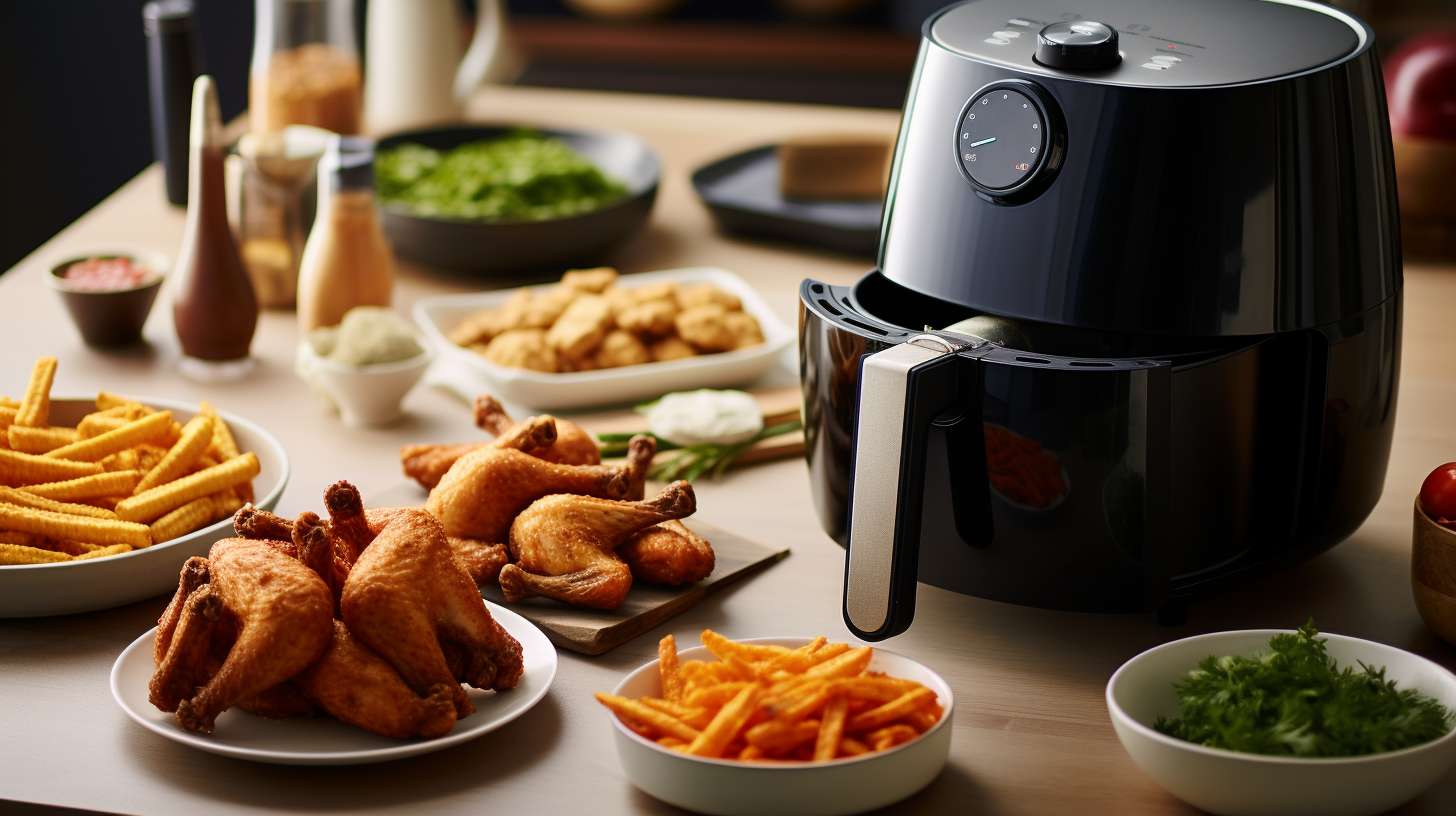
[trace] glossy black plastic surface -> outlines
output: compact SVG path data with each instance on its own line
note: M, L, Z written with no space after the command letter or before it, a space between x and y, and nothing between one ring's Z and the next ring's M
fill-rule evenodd
M1212 338L1201 351L1195 341L1083 332L1045 325L1026 332L1044 349L1109 353L1074 357L1004 348L983 356L979 406L960 406L931 423L925 449L919 549L919 580L953 590L1005 601L1055 608L1114 611L1150 608L1246 570L1310 557L1344 539L1362 522L1380 495L1393 426L1399 349L1400 305L1398 296L1364 314L1315 330L1255 338ZM846 544L860 360L906 338L904 326L967 316L948 305L927 313L924 300L871 274L854 292L809 281L801 287L800 358L809 464L815 508L827 533ZM1040 508L1014 500L1000 490L984 445L1008 433L1033 443L1061 464L1066 494Z
M1400 288L1400 253L1391 150L1380 70L1368 40L1323 69L1255 83L1197 88L1115 84L1098 75L980 61L926 40L906 105L882 227L880 266L889 279L930 296L988 313L1121 333L1245 337L1316 328L1365 313L1390 299ZM1029 199L1005 202L989 199L958 170L958 116L979 88L1015 78L1040 86L1066 121L1066 157L1051 184ZM1326 20L1326 13L1286 5L1279 12ZM1192 10L1203 5L1179 2L1168 6Z
M1150 87L1198 87L1264 81L1324 67L1354 54L1370 36L1362 22L1340 10L1305 0L975 0L948 7L928 20L924 27L925 37L937 46L982 62L1047 74L1103 68L1098 82ZM1124 59L1111 59L1098 48L1103 39L1090 29L1085 34L1052 28L1053 39L1070 45L1060 61L1042 51L1039 34L1047 25L1062 26L1082 20L1111 27ZM1160 67L1147 67L1153 56L1176 56L1179 60Z

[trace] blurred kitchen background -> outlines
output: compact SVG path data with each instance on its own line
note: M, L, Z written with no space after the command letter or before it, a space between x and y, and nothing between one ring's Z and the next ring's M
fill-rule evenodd
M921 21L946 1L930 0L506 0L511 36L525 63L519 82L528 85L899 108L912 67ZM10 77L0 89L0 106L9 113L3 132L5 226L0 232L0 271L8 267L152 162L141 0L4 0L0 7L0 76ZM194 0L203 68L217 77L225 117L237 116L245 106L254 12L252 0ZM1346 0L1337 4L1358 12L1375 26L1384 49L1436 23L1452 24L1456 0ZM462 42L468 40L476 1L462 0ZM362 24L368 0L356 0L356 16Z

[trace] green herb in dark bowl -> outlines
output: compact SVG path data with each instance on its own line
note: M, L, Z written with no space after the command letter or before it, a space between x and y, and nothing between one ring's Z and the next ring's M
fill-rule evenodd
M608 176L562 141L532 131L516 131L501 137L474 141L441 151L410 142L381 150L376 159L376 185L383 204L404 207L415 215L469 220L536 221L566 217L596 210L627 196L626 186Z
M1325 643L1311 622L1295 632L1273 636L1267 652L1254 657L1231 656L1207 657L1182 680L1174 684L1179 700L1179 717L1158 719L1153 727L1164 734L1201 745L1255 754L1304 757L1345 757L1393 751L1432 741L1450 732L1456 717L1436 700L1413 689L1400 689L1386 677L1384 667L1341 667L1327 654Z

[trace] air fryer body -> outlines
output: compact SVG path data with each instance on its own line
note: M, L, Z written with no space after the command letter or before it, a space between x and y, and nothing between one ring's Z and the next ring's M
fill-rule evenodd
M851 610L858 580L904 586L905 576L979 596L1049 607L1092 610L1142 609L1251 568L1308 557L1340 542L1361 523L1381 493L1394 418L1400 331L1398 216L1382 82L1368 26L1342 12L1298 0L1090 0L1064 9L1060 0L975 0L945 9L928 21L898 140L884 215L879 269L850 290L807 281L801 291L800 360L814 500L825 530L850 549L845 618L862 636L894 633L856 626ZM973 314L1014 320L1023 346L936 331ZM1073 37L1111 36L1118 49L1079 62L1044 49L1070 28ZM1043 502L1016 501L1019 457L1036 464L1031 477L1057 485ZM857 534L887 556L856 563ZM897 519L867 534L854 524L882 513Z

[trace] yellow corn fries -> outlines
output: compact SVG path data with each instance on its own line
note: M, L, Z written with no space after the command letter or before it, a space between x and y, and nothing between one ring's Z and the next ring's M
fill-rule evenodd
M55 449L45 455L50 458L90 462L98 462L107 456L142 443L156 440L165 436L169 431L172 420L170 411L161 411L141 418L114 430Z
M103 470L98 463L63 460L8 450L0 450L0 484L16 486L68 479L99 473Z
M202 527L232 515L242 506L242 501L230 489L193 500L165 514L150 525L151 543L158 544L191 533Z
M13 425L7 429L7 438L10 449L23 452L37 454L45 453L76 441L77 435L75 429L60 427L27 427Z
M127 544L116 544L96 549L74 556L74 560L78 560L99 558L133 551L133 547Z
M40 427L46 425L49 417L50 403L50 393L57 367L57 360L53 357L41 357L35 364L30 377L25 394L20 403L14 424L24 427Z
M144 525L127 521L76 516L0 503L0 528L57 538L109 545L119 543L143 547L151 543L149 529Z
M26 492L34 495L57 500L86 500L121 495L129 495L142 475L139 471L113 471L98 473L73 479L29 485L22 488Z
M64 514L113 519L118 518L114 512L104 509L81 504L62 502L26 491L0 486L0 503L3 503Z
M148 472L137 485L134 492L141 493L163 483L170 482L188 472L193 464L199 460L213 440L214 424L212 417L199 413L183 427L178 439L159 462Z
M248 452L215 466L133 496L120 502L116 509L122 519L139 522L150 522L194 499L239 485L256 477L260 468L256 455Z
M71 560L71 556L65 553L28 546L0 543L0 565L23 565L49 563Z

